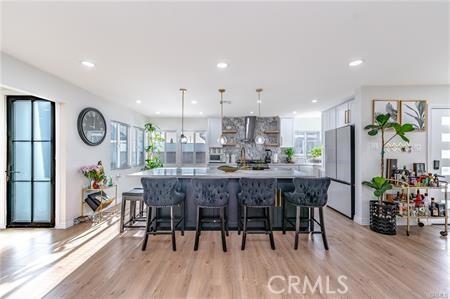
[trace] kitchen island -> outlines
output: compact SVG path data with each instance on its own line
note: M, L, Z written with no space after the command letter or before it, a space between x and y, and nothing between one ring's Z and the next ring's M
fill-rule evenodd
M182 192L186 195L184 208L185 212L186 229L190 230L195 229L196 219L196 206L193 197L191 183L191 178L220 178L229 180L228 189L230 196L228 211L228 220L230 229L237 229L237 194L239 191L239 179L243 177L256 178L277 178L279 192L273 196L279 196L278 200L274 201L278 204L274 207L273 223L274 229L281 229L282 225L282 208L283 198L281 194L284 192L289 192L294 190L292 179L298 177L311 177L310 173L295 169L276 167L263 170L239 170L227 173L217 169L216 167L188 167L172 168L168 167L166 168L158 168L151 170L146 170L131 174L128 176L135 177L166 178L175 177L179 179L181 183ZM295 207L287 205L287 214L290 218L295 215ZM218 215L218 210L205 211L204 215ZM250 216L254 216L259 211L250 211ZM306 209L302 214L305 218L308 212ZM209 226L205 224L205 228L214 228L213 226ZM167 216L166 211L161 216ZM250 226L259 224L250 223Z

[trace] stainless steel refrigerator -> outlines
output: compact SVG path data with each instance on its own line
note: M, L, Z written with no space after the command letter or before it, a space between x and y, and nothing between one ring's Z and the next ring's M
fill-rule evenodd
M328 193L328 206L348 217L353 219L355 211L355 158L354 126L351 125L329 130L325 132L325 172L326 176L330 177L332 181Z

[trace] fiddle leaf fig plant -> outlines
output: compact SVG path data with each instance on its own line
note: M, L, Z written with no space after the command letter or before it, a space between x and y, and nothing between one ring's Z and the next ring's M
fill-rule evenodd
M151 169L161 167L163 167L163 164L159 156L160 152L159 144L165 140L163 136L159 131L158 127L153 124L149 122L144 125L148 145L145 150L146 152L146 158L145 163L146 161L145 169Z
M366 181L362 182L362 184L369 187L374 189L373 195L378 198L381 202L385 192L393 188L392 187L392 186L387 179L383 177L378 176L372 178L371 181Z

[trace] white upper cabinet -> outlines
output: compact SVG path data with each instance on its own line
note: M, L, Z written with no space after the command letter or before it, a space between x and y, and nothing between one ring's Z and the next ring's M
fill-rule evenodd
M331 129L335 129L336 127L336 112L335 108L332 108L322 112L322 131L324 132Z
M293 141L294 139L294 119L292 118L281 118L280 121L280 129L281 143L281 147L293 147L294 143Z
M337 106L336 107L336 128L337 128L348 125L354 123L352 119L352 109L354 101L353 99L348 101L347 101Z
M222 147L222 146L218 141L222 131L222 127L221 120L220 118L208 118L208 143L209 147Z

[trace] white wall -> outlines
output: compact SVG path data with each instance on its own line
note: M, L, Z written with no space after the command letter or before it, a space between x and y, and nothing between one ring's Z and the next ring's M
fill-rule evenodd
M296 117L294 120L294 131L321 131L321 117L320 115L318 116L312 116Z
M158 126L162 130L176 130L181 135L181 117L177 118L172 117L160 118L152 118L150 121ZM185 118L184 123L184 130L208 130L208 121L206 117L203 118Z
M57 188L60 192L56 196L57 228L71 227L74 218L80 215L81 188L88 183L79 171L80 167L102 160L108 174L112 175L119 185L119 194L123 191L140 184L138 180L123 176L127 173L135 171L137 169L130 169L118 171L110 171L110 140L109 129L106 140L100 145L94 147L84 144L78 134L77 127L77 118L80 111L86 107L95 107L101 111L109 124L111 120L115 120L136 126L143 127L147 119L144 115L108 101L70 83L18 60L2 52L1 57L1 85L56 102L57 119L60 123L57 134ZM4 227L5 221L3 213L0 217L0 227ZM1 189L6 185L2 184ZM116 179L118 175L122 176Z
M435 85L433 86L364 86L357 90L356 95L356 104L352 115L356 117L355 122L356 150L356 172L355 176L356 182L356 210L355 221L364 224L368 224L369 220L369 202L372 198L372 191L361 185L362 181L371 179L372 177L380 174L380 150L375 146L379 146L379 136L375 137L368 136L363 127L372 122L372 99L393 99L404 100L419 99L428 100L428 105L441 105L450 103L450 86L446 85ZM412 132L407 135L410 139L410 144L419 148L415 151L408 153L397 152L395 153L387 153L385 158L397 158L399 167L406 165L408 169L412 167L412 163L419 162L428 164L427 153L428 145L427 132Z

